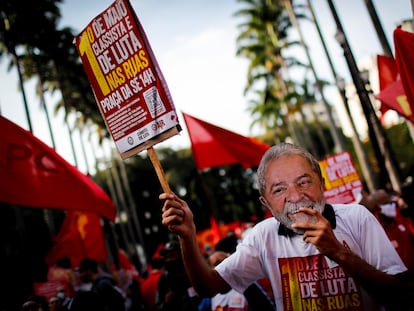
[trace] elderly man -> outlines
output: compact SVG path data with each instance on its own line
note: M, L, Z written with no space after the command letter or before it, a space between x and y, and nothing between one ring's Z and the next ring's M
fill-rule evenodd
M374 216L362 205L325 204L323 192L323 180L318 161L302 147L284 143L272 147L264 154L257 173L261 203L269 209L274 217L262 221L255 225L234 253L213 269L206 262L200 253L196 238L196 231L191 210L185 202L173 194L162 193L159 198L164 201L162 220L169 230L179 235L186 269L194 287L200 295L214 295L219 292L227 292L231 287L242 293L255 280L265 277L269 278L271 282L277 310L382 310L384 304L402 311L410 299L402 276L407 269Z

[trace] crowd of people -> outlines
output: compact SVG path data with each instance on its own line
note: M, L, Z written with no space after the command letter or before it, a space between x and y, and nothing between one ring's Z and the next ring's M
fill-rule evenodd
M44 296L30 296L21 307L21 311L84 311L88 310L117 311L195 311L228 310L236 311L273 310L271 301L260 285L255 285L257 291L249 290L244 295L233 291L213 298L200 296L194 291L185 269L179 241L175 239L167 242L161 246L152 258L146 273L137 277L129 277L127 281L121 280L119 271L110 272L105 263L100 263L91 258L84 258L76 269L71 269L64 263L58 268L52 266L49 274L54 274L50 277L56 280L56 275L65 285L56 287L55 294L48 297ZM229 234L218 242L215 248L203 255L206 261L213 266L217 265L221 260L235 250L240 238L233 234ZM252 303L249 308L248 299ZM231 309L222 308L227 306Z
M206 252L202 252L196 238L196 230L191 209L186 202L173 193L164 193L159 196L163 206L162 222L177 238L165 243L159 252L153 256L146 274L121 283L116 275L91 258L85 258L69 279L73 287L57 288L53 297L30 297L22 306L21 310L64 311L100 310L107 311L203 311L330 310L414 310L413 288L414 248L414 228L410 201L404 196L389 189L380 189L372 193L363 193L359 202L351 204L326 204L323 192L323 177L317 160L303 148L292 144L283 143L271 147L263 157L257 172L257 180L261 204L268 208L273 217L259 221L241 235L230 234L223 238Z

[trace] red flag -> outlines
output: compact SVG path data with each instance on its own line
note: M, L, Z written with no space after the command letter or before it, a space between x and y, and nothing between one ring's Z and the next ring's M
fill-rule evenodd
M90 177L83 174L78 169L67 162L51 148L38 139L29 132L0 115L0 132L3 133L0 143L0 201L21 206L75 210L81 210L99 214L113 221L115 219L116 209L114 204L110 198Z
M393 58L383 55L377 55L377 62L379 77L379 87L381 91L383 90L397 80L398 72L398 70L395 62Z
M397 68L394 58L383 55L377 55L377 65L379 77L379 88L381 92L383 90L397 80L398 72ZM384 117L386 112L390 109L390 107L381 102L380 110L382 114L382 118Z
M54 244L52 248L49 252L45 260L48 265L52 265L59 260L66 257L70 257L72 268L79 266L81 260L87 257L102 262L106 260L107 256L106 248L101 223L100 216L96 214L77 211L69 211L66 215L65 219L59 232L54 238Z
M400 25L394 31L394 35L395 57L398 70L407 99L411 112L414 112L414 33L412 33L402 30Z
M216 219L213 215L211 216L210 217L210 228L211 228L214 240L218 241L221 237L221 232L218 224Z
M246 137L203 121L184 113L183 114L192 145L192 152L197 168L201 170L212 167L235 164L239 164L246 168L251 167L258 166L265 151L271 147L254 138Z
M414 116L410 106L405 95L402 83L400 79L391 84L374 97L378 98L377 99L381 100L382 105L386 106L389 109L395 110L397 112L402 116L413 122L414 122Z

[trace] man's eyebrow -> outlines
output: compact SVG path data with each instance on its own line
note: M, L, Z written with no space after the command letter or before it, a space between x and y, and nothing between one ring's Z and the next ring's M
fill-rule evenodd
M287 184L287 182L283 181L277 181L279 182L275 182L271 184L270 189L272 189L281 185Z
M307 177L311 177L311 174L305 173L301 175L296 178L295 179L294 181L296 182L303 178Z
M285 185L289 183L286 181L278 181L273 183L272 184L270 188L270 189L274 189L272 188L277 187L281 185ZM296 182L303 178L307 177L311 177L311 175L307 173L305 173L295 178L293 182Z

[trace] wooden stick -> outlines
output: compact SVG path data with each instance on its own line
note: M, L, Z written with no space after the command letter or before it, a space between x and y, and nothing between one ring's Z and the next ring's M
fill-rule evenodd
M148 155L149 156L157 175L162 187L163 191L166 193L171 193L171 190L167 181L166 178L164 171L153 147L149 147L151 148L147 149Z

